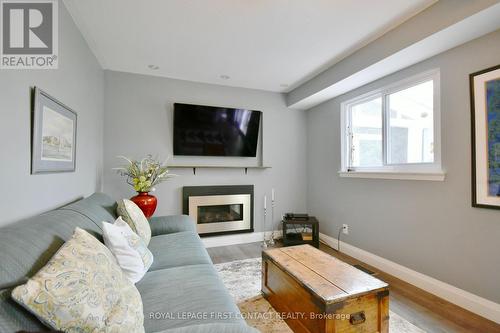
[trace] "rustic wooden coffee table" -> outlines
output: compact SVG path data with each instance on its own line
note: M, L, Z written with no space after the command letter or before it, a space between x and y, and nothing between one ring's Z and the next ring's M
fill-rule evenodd
M324 333L353 332L360 332L367 333L378 332L387 333L389 329L389 291L386 283L367 274L309 245L301 245L289 247L268 249L262 252L263 261L262 270L262 291L265 297L295 332L320 332Z

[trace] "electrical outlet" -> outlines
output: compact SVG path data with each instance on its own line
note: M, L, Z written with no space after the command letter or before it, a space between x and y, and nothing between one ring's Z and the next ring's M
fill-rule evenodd
M343 234L344 234L348 235L349 233L349 225L347 224L343 224L342 229Z

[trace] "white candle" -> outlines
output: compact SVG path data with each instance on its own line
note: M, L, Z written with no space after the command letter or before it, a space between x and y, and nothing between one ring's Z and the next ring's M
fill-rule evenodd
M276 189L272 188L272 200L274 203L275 199L275 190Z
M267 207L267 198L265 194L264 196L264 209L268 208Z

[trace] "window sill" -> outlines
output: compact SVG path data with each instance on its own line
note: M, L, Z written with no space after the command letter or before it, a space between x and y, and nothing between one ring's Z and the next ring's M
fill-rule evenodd
M413 180L436 181L445 181L445 173L443 172L429 173L431 172L405 172L383 171L339 171L338 173L340 177L349 178L381 179L402 180Z

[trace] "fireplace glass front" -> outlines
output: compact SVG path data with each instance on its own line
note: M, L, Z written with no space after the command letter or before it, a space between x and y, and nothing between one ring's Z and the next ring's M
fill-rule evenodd
M227 204L223 205L197 206L198 212L197 216L198 218L197 223L200 224L212 223L227 222L238 221L243 220L243 204Z

